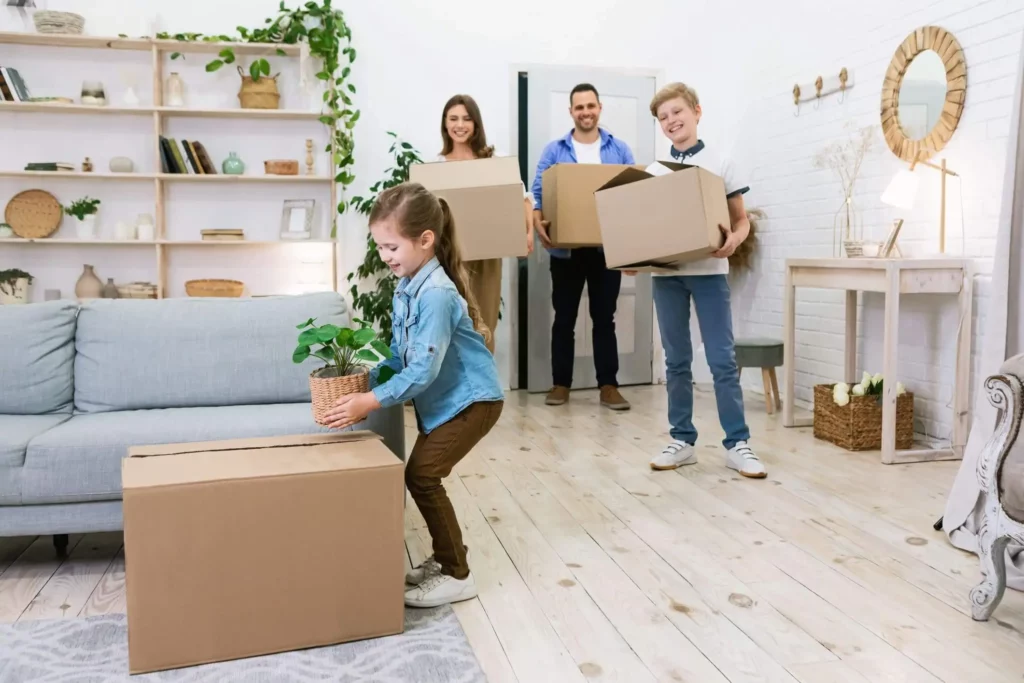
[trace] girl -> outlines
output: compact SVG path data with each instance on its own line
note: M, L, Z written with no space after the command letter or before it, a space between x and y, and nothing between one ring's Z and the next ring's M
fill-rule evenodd
M381 385L378 380L381 365L371 373L372 392L341 397L329 414L330 427L344 428L361 421L373 410L413 401L420 433L407 463L404 480L428 527L433 543L433 555L407 575L406 606L429 607L474 598L478 592L467 562L467 548L463 545L460 526L441 481L493 427L502 412L504 397L494 359L486 344L491 334L481 319L457 248L454 223L447 203L416 183L406 183L386 190L378 196L369 218L370 228L382 259L400 279L393 299L391 358L383 364L398 373Z
M443 148L436 161L457 161L490 158L495 155L494 147L488 145L479 108L472 96L459 94L450 98L443 108L441 130ZM501 300L502 259L487 259L466 263L469 280L469 287L478 302L483 321L493 333L497 326ZM526 224L528 253L532 253L534 241L532 215L533 206L532 197L524 186L524 207ZM489 350L494 351L493 337L488 343Z

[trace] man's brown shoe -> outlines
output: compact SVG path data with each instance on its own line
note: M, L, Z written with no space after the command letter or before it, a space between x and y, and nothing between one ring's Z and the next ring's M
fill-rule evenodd
M560 386L554 386L548 393L545 401L546 405L553 406L558 406L563 405L568 402L570 394L569 388Z
M609 385L600 387L600 401L601 405L612 410L620 411L629 410L631 407L628 401L622 396L617 387Z

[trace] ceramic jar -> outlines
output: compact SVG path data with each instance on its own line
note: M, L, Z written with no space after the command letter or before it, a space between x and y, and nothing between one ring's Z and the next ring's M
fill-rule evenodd
M180 76L177 72L172 72L167 80L167 96L166 105L176 107L184 106L184 83Z
M80 300L100 298L102 294L103 287L103 283L96 275L92 265L84 265L82 274L76 283L75 290L75 294Z
M76 221L76 231L78 239L89 240L97 238L96 225L97 214L89 214L82 219Z
M108 166L110 171L116 173L129 173L133 172L134 168L133 162L130 158L122 156L118 156L110 159Z
M147 214L139 214L136 227L136 239L143 241L153 241L155 238L155 228L152 215Z
M243 161L238 157L236 153L232 151L226 159L222 162L222 172L225 174L229 174L240 175L244 173L245 166Z
M102 287L101 294L102 298L109 298L107 299L119 298L119 291L112 278L108 278L107 284Z

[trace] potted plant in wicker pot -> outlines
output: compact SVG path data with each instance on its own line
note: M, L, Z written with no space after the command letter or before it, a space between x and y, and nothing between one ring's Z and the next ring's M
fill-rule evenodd
M19 304L24 304L28 302L29 289L34 277L21 269L0 270L0 305Z
M313 415L316 423L326 425L325 415L342 395L369 392L369 372L372 367L392 356L389 346L377 338L377 332L362 321L355 320L362 327L355 329L329 324L317 326L313 317L299 324L298 346L293 353L293 362L302 363L313 355L327 364L315 370L309 376ZM389 367L383 367L379 375L379 382L386 382L394 373Z

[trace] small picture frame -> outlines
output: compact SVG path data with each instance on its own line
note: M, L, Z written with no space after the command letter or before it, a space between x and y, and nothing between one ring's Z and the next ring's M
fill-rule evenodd
M899 219L894 222L893 227L883 244L879 256L881 258L901 258L902 256L896 243L901 228L904 221L903 219Z
M315 199L285 200L282 211L280 239L285 240L307 240L311 239L313 218L315 203Z

